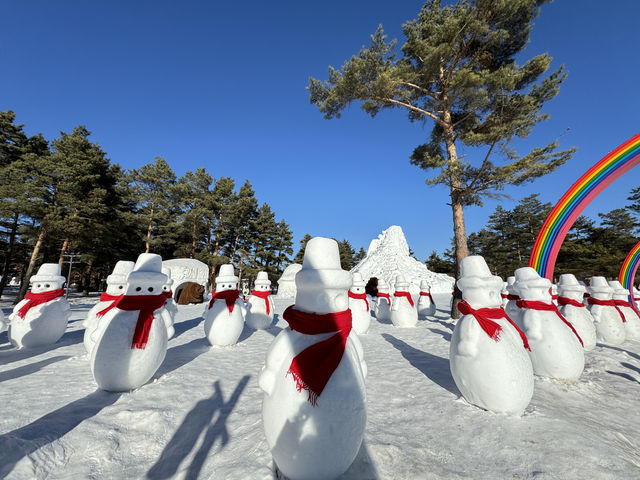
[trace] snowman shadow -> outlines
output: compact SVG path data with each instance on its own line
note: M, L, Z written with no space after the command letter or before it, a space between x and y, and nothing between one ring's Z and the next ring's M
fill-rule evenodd
M383 333L382 337L398 350L407 361L415 368L421 372L434 383L458 397L462 396L456 386L450 371L449 360L415 348L403 341L389 334Z
M612 375L618 376L630 381L640 384L640 381L639 381L628 373L609 371L610 370L605 370L607 374L608 373Z
M184 344L169 348L162 364L152 378L146 383L151 383L193 361L200 355L209 351L211 347L206 338L201 337Z
M7 478L17 463L23 458L30 455L39 449L58 440L86 420L93 417L106 407L114 404L120 397L122 393L113 393L100 390L96 390L90 394L43 416L31 423L0 436L0 452L2 452L2 462L0 462L0 478Z
M452 334L436 328L427 328L432 332L440 335L448 342L450 342L452 337Z
M246 325L246 324L247 323L243 324L243 329L241 334L237 341L238 344L246 340L250 337L252 336L255 331L255 330Z
M190 330L198 326L201 322L205 321L201 315L194 318L177 323L173 323L174 329L174 336L169 340L171 341Z
M66 355L68 356L57 356L48 358L43 360L2 372L0 372L0 382L2 382L18 378L38 372L43 368L50 365L73 357Z
M25 360L42 354L51 352L56 349L82 343L84 335L84 329L67 332L57 342L52 344L29 348L17 349L10 344L5 348L0 349L0 365L5 365L17 361ZM2 335L7 335L5 331Z
M635 353L618 347L608 345L600 343L598 343L597 346L619 351L620 352L624 353L637 360L640 360L640 355L639 355Z

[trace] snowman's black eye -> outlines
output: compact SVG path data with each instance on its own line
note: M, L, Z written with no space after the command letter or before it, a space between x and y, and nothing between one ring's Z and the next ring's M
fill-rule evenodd
M140 287L136 287L136 291L138 291L138 292L142 290L142 288Z
M150 292L152 292L154 290L153 287L149 287L148 290Z
M49 288L50 286L50 284L45 284L45 288Z
M117 288L122 289L123 289L123 286L122 285Z
M36 287L39 288L41 287L41 284L36 284Z

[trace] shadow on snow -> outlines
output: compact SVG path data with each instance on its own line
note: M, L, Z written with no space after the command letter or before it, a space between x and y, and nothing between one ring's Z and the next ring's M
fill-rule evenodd
M9 370L0 373L0 382L14 379L37 372L48 365L71 358L71 356L57 356L19 367Z

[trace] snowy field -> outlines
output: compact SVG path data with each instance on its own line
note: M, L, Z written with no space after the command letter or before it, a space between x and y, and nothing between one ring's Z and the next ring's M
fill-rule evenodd
M56 345L18 352L8 343L6 331L0 335L0 479L111 479L140 478L273 479L272 461L261 427L261 393L256 382L269 344L286 323L281 319L267 331L245 330L238 345L226 348L211 348L204 337L201 315L205 305L180 307L175 327L176 335L170 342L165 362L150 383L132 393L116 394L96 390L82 342L82 319L98 297L72 297L72 315L66 335ZM453 325L447 313L450 294L434 295L440 308L436 318L413 329L400 329L374 321L368 334L361 337L369 370L367 385L368 420L364 443L354 463L343 479L639 479L640 471L640 344L627 342L620 347L600 346L586 354L586 369L578 383L536 379L534 398L521 419L484 412L461 399L449 371L448 350ZM10 313L9 295L0 304L6 316ZM276 313L281 313L289 302L276 301Z

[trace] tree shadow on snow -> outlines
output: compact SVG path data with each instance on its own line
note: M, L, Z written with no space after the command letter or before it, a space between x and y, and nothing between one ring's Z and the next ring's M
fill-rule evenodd
M625 353L631 357L637 360L640 360L640 355L630 351L617 347L604 344L598 342L597 346L614 350Z
M150 383L180 368L189 363L202 354L210 350L211 346L206 338L201 337L184 344L169 348L166 354L165 359L156 373L150 381Z
M389 334L383 333L382 337L401 352L402 356L414 367L420 371L428 378L439 386L457 396L461 395L455 384L450 372L449 360L417 349Z
M441 335L446 341L450 342L452 337L451 333L438 329L434 328L427 328L432 332Z
M22 458L31 454L42 447L58 440L86 420L96 415L104 408L115 403L121 394L98 390L50 413L25 426L9 432L0 436L0 452L2 452L2 462L0 462L0 478L5 478Z
M176 338L193 328L197 327L200 323L204 321L201 315L197 317L178 323L174 323L174 335L171 340Z
M606 374L607 373L624 378L633 382L640 383L637 379L630 375L626 373L609 371L610 370L606 370Z
M84 329L80 329L65 333L58 342L54 344L46 345L40 347L28 348L18 350L11 346L11 348L0 350L0 365L3 365L17 361L23 360L45 353L50 352L59 348L74 345L83 342L84 333Z
M57 356L19 367L9 370L0 373L0 382L14 379L37 372L48 365L71 358L71 356Z
M637 373L640 373L640 368L627 362L620 362L621 366L622 366L631 370Z
M238 339L237 343L240 343L248 339L255 331L255 330L249 327L245 324L244 324L242 333Z
M228 401L226 403L218 380L213 384L214 392L211 397L199 401L186 416L161 454L158 460L147 473L146 478L151 479L165 479L173 477L186 457L192 452L199 438L203 436L202 442L186 472L185 479L197 479L212 447L219 438L220 442L219 451L226 446L230 438L226 425L227 420L251 376L245 375L235 388ZM211 422L218 411L218 417L214 423Z

